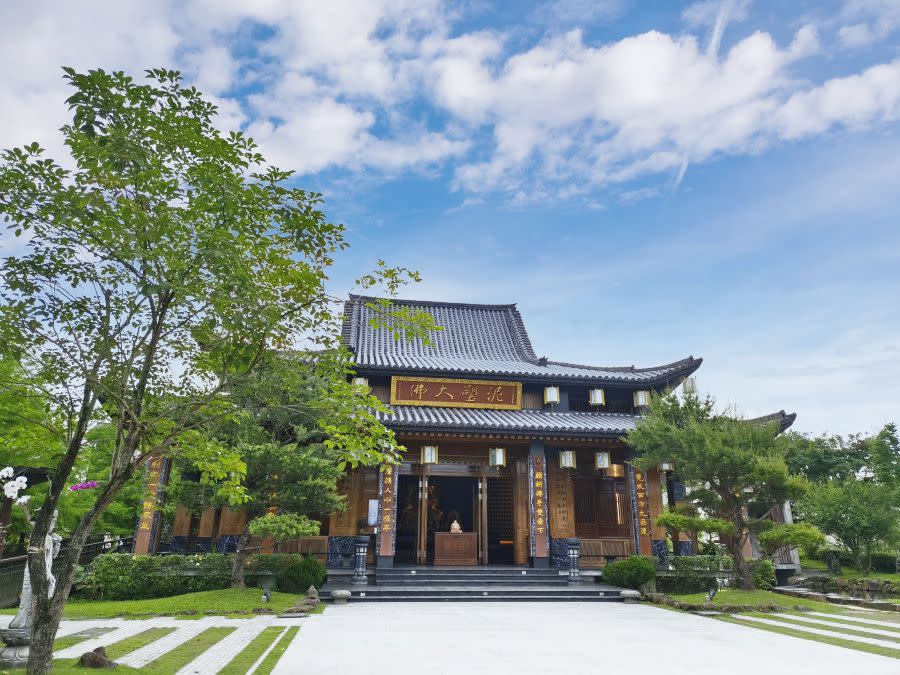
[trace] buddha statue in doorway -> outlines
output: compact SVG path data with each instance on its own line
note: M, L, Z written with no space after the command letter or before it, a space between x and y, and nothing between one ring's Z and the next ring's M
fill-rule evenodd
M450 526L450 532L453 533L460 533L463 531L462 530L460 525L456 519L454 519Z

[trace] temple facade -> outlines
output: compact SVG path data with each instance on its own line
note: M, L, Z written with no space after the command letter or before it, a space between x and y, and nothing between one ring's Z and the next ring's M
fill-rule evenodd
M352 567L356 537L369 536L368 559L377 568L411 565L459 566L504 565L543 568L566 566L566 549L572 538L580 540L582 568L598 568L615 559L634 554L667 554L666 532L655 525L656 516L668 505L684 497L684 489L668 466L639 472L631 465L632 453L623 441L652 394L679 386L699 368L703 360L692 356L653 367L580 365L537 356L516 306L395 300L394 304L430 314L441 328L428 341L395 339L391 327L375 328L375 298L353 295L346 303L342 339L355 357L358 386L367 386L391 410L381 418L405 448L400 465L349 470L340 487L348 508L324 518L322 535L291 543L281 550L311 553L334 569ZM241 513L213 508L198 516L179 508L171 533L172 550L231 550L244 524ZM147 507L136 538L152 551L159 529L153 508ZM759 420L789 426L795 417L781 412ZM686 539L675 543L681 553L691 553L694 543ZM151 467L151 482L157 482L165 467Z

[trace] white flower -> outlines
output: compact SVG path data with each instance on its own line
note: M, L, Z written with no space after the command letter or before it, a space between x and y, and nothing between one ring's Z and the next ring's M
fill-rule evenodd
M18 498L15 503L22 506L27 505L30 499L30 495L25 495L18 497Z
M15 499L17 497L19 490L19 485L15 482L9 482L4 485L4 493L7 498L11 499Z
M14 473L14 469L8 466L0 470L0 479L7 479L12 477Z

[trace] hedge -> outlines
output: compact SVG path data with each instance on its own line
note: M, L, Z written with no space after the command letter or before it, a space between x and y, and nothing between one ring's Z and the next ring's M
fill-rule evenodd
M229 554L212 553L192 555L136 555L120 553L109 553L98 556L85 571L82 584L77 590L78 594L94 599L117 600L165 597L193 592L229 588L233 556ZM275 574L275 590L287 592L305 592L310 585L321 586L326 576L325 567L315 559L294 554L259 554L248 557L246 582L257 586L253 572L268 570Z
M750 567L750 571L755 589L766 590L771 590L774 584L776 566L770 559L758 559L751 562Z
M831 546L821 546L812 551L804 549L804 553L809 557L823 562L827 562L827 554L830 552L837 552L842 566L855 567L855 562L845 550ZM880 551L872 554L871 558L872 570L887 573L896 573L896 567L897 553L889 551Z
M731 577L733 570L733 561L730 556L718 555L699 555L695 556L674 556L669 559L674 569L672 574L657 576L657 587L661 592L694 593L708 590L714 581L718 581L725 577Z
M603 582L615 586L637 589L656 578L656 558L647 556L632 556L607 564L603 569Z

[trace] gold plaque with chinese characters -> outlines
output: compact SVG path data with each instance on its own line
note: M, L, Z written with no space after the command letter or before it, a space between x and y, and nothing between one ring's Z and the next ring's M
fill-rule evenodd
M522 391L522 383L516 382L431 378L421 377L393 376L391 384L391 397L390 401L392 405L433 406L517 410L521 409Z

